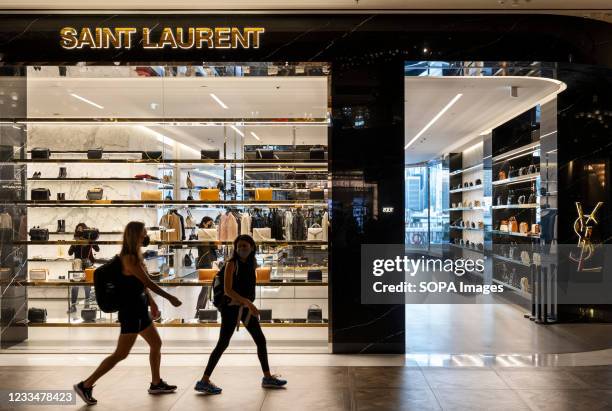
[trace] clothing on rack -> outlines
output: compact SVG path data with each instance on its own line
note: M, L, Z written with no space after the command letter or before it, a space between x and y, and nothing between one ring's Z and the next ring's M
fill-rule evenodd
M323 213L321 226L323 229L323 241L328 241L329 223L329 216L327 210Z
M252 230L251 229L251 217L249 213L247 212L243 212L240 217L240 234L245 234L250 235Z
M218 228L220 241L233 241L238 235L238 223L236 218L231 212L227 212L221 216L220 222Z
M292 224L291 233L291 237L293 241L302 241L306 240L307 236L307 232L306 219L299 208L294 215Z
M181 221L178 214L171 211L162 216L160 220L159 225L173 231L162 231L161 236L162 241L179 241L182 237L182 228Z
M293 214L290 210L286 210L284 214L283 225L285 240L290 241L292 240L292 232L293 218Z

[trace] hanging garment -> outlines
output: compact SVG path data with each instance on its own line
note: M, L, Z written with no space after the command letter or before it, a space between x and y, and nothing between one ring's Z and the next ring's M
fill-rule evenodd
M219 226L219 241L233 241L238 235L238 224L236 219L232 213L227 213L221 216L221 220Z
M287 210L284 214L283 228L284 232L285 240L290 241L292 240L292 234L293 214L291 211Z
M307 236L305 218L303 214L299 211L294 215L293 220L291 235L292 241L302 241L306 240Z
M240 221L240 234L245 234L250 235L251 233L251 217L249 213L245 212L241 214Z
M280 211L276 209L272 211L270 219L271 221L271 234L273 238L279 241L284 239L283 215Z
M172 229L174 231L162 231L161 236L162 241L180 241L181 237L181 222L179 217L176 213L169 212L160 219L159 225L168 229Z
M184 217L175 210L174 213L174 214L178 216L180 221L180 237L183 242L186 238L185 231L185 226Z
M328 212L324 212L323 214L322 221L321 225L323 229L323 241L328 241L329 223L329 219Z

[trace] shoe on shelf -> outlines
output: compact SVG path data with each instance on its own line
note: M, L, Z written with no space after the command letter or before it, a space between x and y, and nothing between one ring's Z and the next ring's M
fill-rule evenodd
M160 378L160 383L156 384L151 383L149 388L148 391L149 394L158 394L171 393L176 391L177 387L177 386L168 384Z
M286 385L288 381L278 378L281 376L277 375L273 375L270 377L263 377L262 380L262 387L267 388L280 388Z
M203 393L207 395L214 395L221 394L222 390L220 387L218 387L209 381L207 382L200 380L196 383L195 388L197 392Z
M92 395L93 386L89 388L85 388L83 384L83 381L79 382L79 383L74 385L73 387L75 391L84 402L89 405L93 405L97 404L97 401Z

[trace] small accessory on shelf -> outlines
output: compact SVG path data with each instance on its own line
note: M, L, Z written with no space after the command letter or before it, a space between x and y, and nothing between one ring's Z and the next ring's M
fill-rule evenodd
M463 187L466 188L469 186L468 182L464 182Z
M183 261L183 265L186 267L191 267L193 264L193 257L191 249L188 254L185 254Z
M72 271L68 271L68 277L69 281L74 282L81 282L85 281L86 277L84 271L80 270L70 270Z
M482 183L481 179L477 179L475 183L476 186L483 184Z
M162 182L165 184L171 184L172 182L172 174L171 172L168 174L164 174L162 177Z
M499 228L499 232L500 231L508 232L509 231L509 227L508 220L501 220Z
M99 187L94 187L94 188L87 190L87 192L86 196L87 200L94 201L102 200L103 198L103 188Z
M529 227L528 223L524 222L521 222L519 226L519 232L523 234L528 234L529 232Z
M271 188L256 188L255 191L255 200L258 201L272 201L273 197L273 189Z
M268 242L272 240L271 228L266 227L264 228L253 228L253 240L257 242Z
M535 204L536 202L536 195L534 191L532 191L529 196L528 200L528 204Z
M140 193L141 200L144 201L160 201L162 200L162 196L163 194L161 190L145 190Z
M59 170L58 179L63 179L67 178L67 168L65 167L60 167Z
M48 269L46 268L32 268L30 269L29 270L29 280L32 281L43 281L47 280L48 273Z
M528 171L529 174L533 174L538 172L539 171L538 167L534 164L533 164L529 166Z
M320 147L311 147L309 151L309 158L312 160L324 160L325 158L325 149Z
M66 200L65 193L57 193L57 200L60 201L64 201Z
M500 170L498 174L498 180L505 180L507 177L506 172L504 170Z
M96 241L99 237L99 230L96 228L91 227L87 227L82 230L81 235L82 238L91 241Z
M201 322L217 322L218 312L218 310L214 309L199 309L198 312L198 320Z
M322 317L322 310L320 306L315 304L311 305L310 305L307 311L307 322L322 322L323 318Z
M516 198L515 194L513 190L509 190L506 202L507 205L511 205L515 203L516 199Z
M90 159L100 159L102 158L103 150L102 148L95 148L93 149L88 149L87 154L87 158Z
M162 160L163 156L163 155L162 151L143 151L142 154L142 159L145 160L153 160L158 161Z
M309 199L312 200L324 200L324 190L322 189L311 189L309 192Z
M469 187L473 187L474 185L474 183L473 182L469 182Z
M500 195L499 195L496 202L497 206L502 206L503 204L503 197Z
M49 149L48 148L44 148L36 147L31 150L31 158L34 159L49 159L51 153Z
M33 241L48 241L49 239L49 230L45 228L41 228L37 226L30 229L29 232L30 240Z
M201 201L219 201L220 195L219 189L214 188L207 188L199 191L200 202Z
M540 224L535 223L531 225L531 234L535 235L539 235L540 233Z
M527 174L528 172L528 168L526 167L520 167L518 173L519 176L522 176Z
M32 179L40 179L41 177L41 172L34 172L32 176Z
M524 196L526 195L522 195L518 197L518 204L525 204L526 197Z
M315 270L308 270L307 275L307 281L314 282L322 282L322 270L317 269Z
M193 201L194 199L192 193L191 189L190 191L189 189L187 199L189 201Z
M199 228L197 232L197 239L200 241L218 241L218 230L215 228Z
M81 318L82 318L84 322L95 322L97 313L97 309L95 308L85 308L81 310Z
M186 185L186 186L188 189L192 189L194 188L194 184L191 178L190 173L191 172L187 172Z
M45 323L47 318L47 310L43 308L37 308L33 307L28 309L28 321L34 323Z
M50 190L47 188L34 188L36 189L31 189L31 200L36 201L46 201L50 199Z
M512 166L510 166L509 169L508 174L508 178L512 178L517 176L519 171Z
M528 251L524 250L522 252L521 250L520 258L523 263L528 265L531 262Z
M218 150L201 150L201 159L219 159L220 157L220 151Z
M508 221L509 229L510 232L519 232L518 221L517 223L516 217L512 216L514 217L510 217Z
M198 277L199 281L210 282L208 281L212 282L216 275L218 271L217 269L198 269Z

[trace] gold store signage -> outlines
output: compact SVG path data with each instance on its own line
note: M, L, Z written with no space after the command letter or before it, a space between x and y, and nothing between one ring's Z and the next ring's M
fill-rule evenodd
M215 49L259 48L261 35L266 31L263 27L216 27L212 28L204 27L175 28L165 27L160 31L153 32L148 28L141 28L142 42L136 43L135 35L139 30L133 27L97 27L93 28L85 27L78 29L71 27L65 27L60 30L60 46L65 49L107 49L111 48L120 49L131 49L134 45L146 49L162 49L166 48L177 49L200 49L204 48Z

